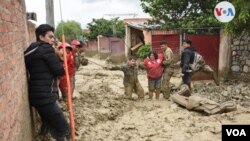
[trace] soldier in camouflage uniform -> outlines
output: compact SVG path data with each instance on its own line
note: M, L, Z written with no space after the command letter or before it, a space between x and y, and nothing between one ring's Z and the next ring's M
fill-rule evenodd
M163 64L164 70L162 80L162 92L165 99L169 99L170 95L170 89L169 84L170 86L170 80L174 72L173 64L172 64L174 57L173 53L171 49L168 45L166 41L161 41L160 45L162 50L164 51L163 53L164 57Z
M114 70L119 70L123 71L124 75L124 79L123 82L125 90L125 96L130 99L132 99L132 95L133 91L137 94L139 99L143 99L144 97L144 91L138 79L138 71L140 64L139 66L136 62L136 58L134 57L129 57L129 60L127 64L126 65L116 66L112 66L104 67L105 69Z
M85 66L88 65L88 58L87 60L84 56L84 52L85 50L84 43L81 41L79 42L80 44L76 46L76 51L74 55L75 65L76 70L78 70L78 69L80 66L81 65Z

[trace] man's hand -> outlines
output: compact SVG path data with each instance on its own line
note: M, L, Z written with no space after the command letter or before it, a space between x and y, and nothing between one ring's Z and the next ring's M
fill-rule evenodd
M63 54L62 50L60 50L56 48L55 47L55 52L59 59L62 61L64 60Z

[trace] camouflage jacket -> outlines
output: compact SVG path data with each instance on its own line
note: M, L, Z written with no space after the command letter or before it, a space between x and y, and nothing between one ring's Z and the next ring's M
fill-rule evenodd
M173 62L174 56L172 50L168 47L164 53L163 52L164 58L163 64L164 68L171 67L173 67Z
M87 65L88 63L87 59L84 57L84 53L76 52L74 55L75 67L77 71L78 69L82 63L82 65Z
M140 66L139 65L132 67L134 66L130 66L127 64L123 65L117 65L108 67L109 70L119 70L123 71L124 75L124 79L123 82L125 86L132 84L138 83L139 82L138 77L138 71Z

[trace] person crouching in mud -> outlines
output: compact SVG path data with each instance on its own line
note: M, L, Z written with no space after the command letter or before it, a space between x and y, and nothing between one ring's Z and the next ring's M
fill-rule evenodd
M141 66L136 63L136 58L132 56L130 56L127 64L118 66L119 65L113 66L108 66L104 67L104 69L113 70L119 70L123 71L124 74L123 85L124 83L125 93L126 98L131 99L132 99L132 95L133 91L137 94L139 99L144 99L144 91L138 79L138 70Z

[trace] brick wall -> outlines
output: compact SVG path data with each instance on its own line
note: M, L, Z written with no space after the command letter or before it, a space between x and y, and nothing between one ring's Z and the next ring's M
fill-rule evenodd
M36 41L35 32L35 24L31 23L33 22L28 21L27 23L28 27L28 40L29 44L35 41Z
M32 132L30 114L30 110L28 102L27 85L25 68L24 63L23 51L27 46L29 42L29 32L27 26L25 10L25 5L24 0L1 0L0 3L0 141L18 141L16 140L25 141L31 141L33 136L32 137Z

